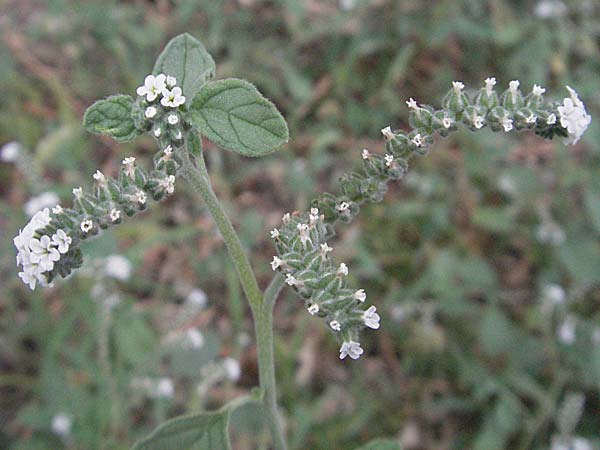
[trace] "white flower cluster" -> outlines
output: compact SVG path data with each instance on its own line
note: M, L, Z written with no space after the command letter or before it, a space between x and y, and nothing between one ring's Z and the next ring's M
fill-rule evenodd
M43 286L48 285L45 273L52 271L56 262L60 260L62 255L67 253L72 242L72 238L62 229L58 229L52 236L39 234L38 230L42 229L49 225L51 221L48 207L34 215L30 221L19 233L12 241L17 249L17 265L22 267L23 270L18 274L24 283L28 285L33 290L38 282Z
M576 144L584 133L591 122L591 117L586 111L584 103L580 100L576 91L568 86L567 87L570 94L570 97L564 99L562 105L557 108L559 113L560 121L561 126L567 130L569 135L564 142L566 145L571 144Z
M158 74L157 76L149 75L145 77L144 84L136 89L136 93L140 96L145 96L148 102L153 102L161 95L160 103L166 107L176 108L184 104L187 99L182 94L182 89L176 85L177 81L175 77L164 75L166 74ZM146 117L151 118L157 113L156 108L150 106L146 111Z

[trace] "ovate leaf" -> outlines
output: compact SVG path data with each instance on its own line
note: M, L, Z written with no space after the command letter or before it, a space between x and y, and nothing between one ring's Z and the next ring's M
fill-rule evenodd
M206 82L215 76L216 67L213 59L202 44L202 43L189 34L185 33L172 39L166 46L159 56L155 64L153 71L154 74L162 73L175 77L177 81L177 85L181 87L187 103L189 105L193 97Z
M124 95L116 95L96 102L89 107L84 114L83 123L85 129L93 133L108 135L121 142L132 140L141 133L135 126L131 113L133 104L133 100L130 96Z
M187 118L199 132L223 148L235 151L243 155L253 157L262 156L272 152L289 140L289 133L285 120L274 105L262 96L252 84L240 79L227 79L207 83L200 91L193 100Z
M226 450L230 449L230 442L228 432L228 428L230 413L238 407L257 398L249 397L242 397L234 400L217 411L198 413L174 418L165 422L158 427L147 437L137 442L130 450L202 450L211 449Z

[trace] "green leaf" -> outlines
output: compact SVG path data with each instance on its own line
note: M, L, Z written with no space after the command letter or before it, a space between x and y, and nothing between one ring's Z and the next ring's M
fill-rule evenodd
M228 432L229 419L232 411L246 403L259 400L260 392L254 397L239 397L216 411L198 413L174 418L165 422L155 429L150 435L134 444L131 450L203 450L207 449L222 450L230 450L230 443Z
M186 32L172 39L166 46L159 56L156 62L153 70L153 74L163 73L175 77L177 81L177 85L182 88L183 94L186 98L186 104L189 105L194 96L206 82L215 76L216 68L214 61L201 42Z
M392 439L375 439L364 445L354 450L401 450L401 448L397 441Z
M108 135L121 142L130 141L139 135L142 132L136 128L131 113L133 104L133 100L130 96L124 95L116 95L96 102L89 107L84 114L83 125L86 130L93 133Z
M235 151L245 156L256 157L271 153L289 140L289 133L285 120L273 104L262 96L252 84L240 79L226 79L208 83L203 87L193 100L187 118L201 133L223 148Z

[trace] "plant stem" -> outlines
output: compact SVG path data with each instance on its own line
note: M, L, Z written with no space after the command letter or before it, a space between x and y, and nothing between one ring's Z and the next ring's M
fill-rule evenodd
M274 446L277 450L287 450L287 446L277 407L276 386L273 349L273 330L272 315L274 299L279 290L274 286L269 291L268 299L264 299L246 254L237 234L222 207L212 188L202 155L197 158L197 165L192 162L186 150L182 154L182 173L195 190L201 195L217 226L224 240L236 270L253 315L258 353L259 377L259 383L264 392L264 403L267 419L273 440Z

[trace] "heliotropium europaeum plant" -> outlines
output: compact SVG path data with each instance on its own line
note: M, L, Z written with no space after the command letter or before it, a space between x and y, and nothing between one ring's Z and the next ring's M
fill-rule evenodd
M159 145L150 169L144 169L133 156L124 159L119 173L114 178L97 171L93 175L93 189L87 193L81 186L73 189L74 201L70 207L58 205L39 211L14 239L21 279L31 288L50 285L59 276L65 278L84 263L80 243L146 208L151 201L159 201L174 193L177 177L183 177L200 194L223 236L253 314L258 352L260 391L248 400L263 402L275 449L287 448L276 400L273 348L272 307L284 284L291 286L303 300L309 314L321 317L340 343L339 358L358 359L363 353L359 334L366 328L379 329L380 319L375 306L366 306L367 293L362 288L349 286L349 266L334 261L331 244L338 223L348 223L359 213L361 204L382 201L389 181L401 179L406 173L411 156L425 154L437 136L446 137L462 125L472 131L488 128L495 132L532 131L545 138L562 137L566 144L576 144L592 120L576 92L567 86L569 96L558 102L544 101L545 88L535 85L528 95L519 90L519 81L511 81L507 90L499 94L495 91L496 80L489 77L475 95L468 95L462 82L455 82L443 100L441 109L419 104L412 98L406 102L410 110L410 131L395 131L388 127L381 130L386 142L384 155L362 149L363 169L342 176L340 194L324 193L313 201L309 211L285 213L281 226L270 231L277 253L271 262L272 269L278 273L266 290L262 292L238 237L212 189L203 157L201 135L224 148L248 157L264 156L280 148L290 138L286 122L275 106L250 83L240 79L213 80L216 64L201 43L189 35L185 34L172 39L158 58L153 71L136 90L136 96L116 95L96 102L86 111L83 122L86 129L125 142L147 132ZM227 425L230 412L241 400L214 412L194 414L169 421L132 448L149 449L228 448Z

